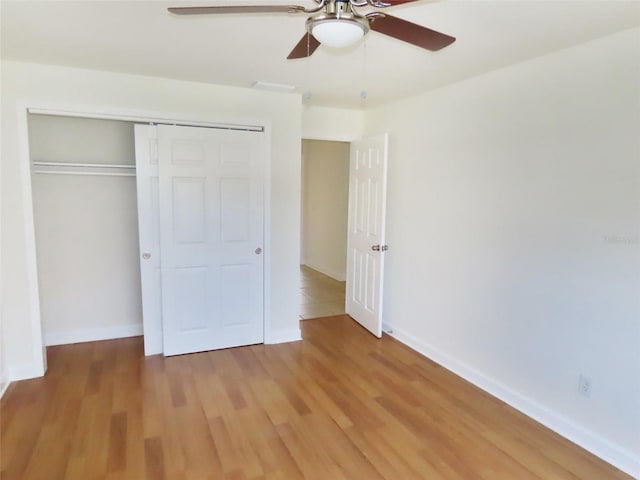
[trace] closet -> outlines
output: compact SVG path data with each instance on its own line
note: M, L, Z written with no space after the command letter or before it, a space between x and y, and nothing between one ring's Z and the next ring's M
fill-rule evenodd
M29 114L29 146L32 175L32 188L41 314L45 345L51 345L129 336L142 334L142 322L135 170L134 127L132 122L47 115Z
M264 341L264 191L267 144L263 127L158 125L106 119L82 118L31 113L28 118L35 234L42 323L46 346L145 334L145 354L178 354L257 343Z

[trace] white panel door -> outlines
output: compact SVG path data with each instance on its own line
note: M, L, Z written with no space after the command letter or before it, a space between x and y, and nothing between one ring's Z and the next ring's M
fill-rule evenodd
M181 354L263 342L263 248L264 133L254 132L160 125L158 132L160 232L161 250L162 284L163 349L165 355Z
M156 127L148 125L135 125L135 148L139 239L141 279L144 343L145 355L152 355L162 353L163 349L162 326L162 304L160 254L160 247L158 177L158 165Z
M387 171L387 134L384 134L352 142L350 156L349 204L347 255L346 313L377 337L382 337L382 303L384 259L386 249L385 240L386 183Z

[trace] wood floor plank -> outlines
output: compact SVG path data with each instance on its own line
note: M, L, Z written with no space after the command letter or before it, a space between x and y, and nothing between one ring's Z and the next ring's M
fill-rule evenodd
M125 470L127 466L127 414L123 412L111 414L111 420L109 433L108 472L119 471Z
M394 468L406 472L400 475L391 476L385 478L397 478L420 479L425 478L437 480L446 480L438 472L433 464L427 461L422 455L422 449L415 448L407 448L406 445L412 445L414 441L413 436L409 437L399 428L382 428L364 432L365 437L369 443L377 446L379 452L390 460Z
M162 439L159 437L152 437L144 440L144 451L146 478L148 480L166 480L165 471L165 464L162 443Z
M214 440L216 448L219 454L222 470L224 474L232 474L233 472L242 471L243 465L243 452L238 451L235 447L226 422L224 416L219 416L208 420L209 429Z
M345 315L301 322L304 341L278 345L259 345L169 358L144 356L141 337L48 348L49 369L45 377L12 384L0 404L0 477L4 480L123 480L208 480L212 479L329 480L413 480L629 480L630 477L386 335L377 340Z
M313 480L329 479L329 478L338 480L344 478L332 462L325 461L324 457L324 452L314 449L304 437L304 432L296 431L290 424L285 422L277 426L278 434L297 465L303 474L303 478Z
M299 430L307 432L311 437L313 447L326 451L327 455L332 459L347 479L360 478L365 478L369 480L380 480L384 478L367 458L351 441L348 435L330 418L323 414L313 413L299 420L295 427Z

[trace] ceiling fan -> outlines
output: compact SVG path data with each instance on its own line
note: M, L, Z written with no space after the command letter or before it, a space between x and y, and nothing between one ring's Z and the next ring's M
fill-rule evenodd
M377 11L362 13L357 9L369 7L379 9L413 2L418 0L314 0L317 6L310 8L294 5L247 5L172 7L167 10L172 13L182 15L258 13L281 13L294 14L303 13L312 15L305 21L307 32L289 54L288 59L304 58L312 55L321 44L331 47L340 48L354 44L371 30L375 31L431 51L439 50L456 41L453 37L393 16Z

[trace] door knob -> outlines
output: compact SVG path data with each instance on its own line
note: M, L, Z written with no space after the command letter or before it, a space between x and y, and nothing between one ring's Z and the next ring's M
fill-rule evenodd
M256 255L260 255L262 253L262 249L259 247L255 249L255 253Z
M146 260L150 259L151 258L151 254L147 252L146 252L142 254L142 258Z
M379 251L381 250L381 246L379 245L372 245L371 248L373 251Z

